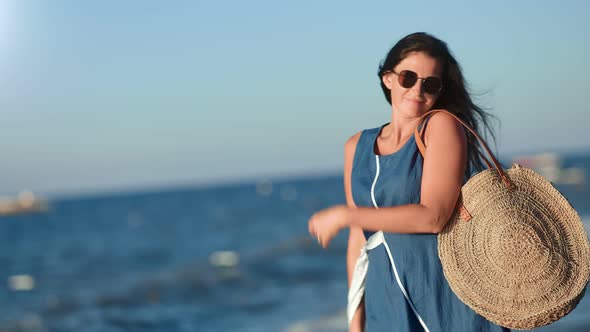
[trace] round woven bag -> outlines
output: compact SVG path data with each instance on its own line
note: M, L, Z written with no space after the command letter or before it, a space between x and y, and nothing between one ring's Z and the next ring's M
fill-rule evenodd
M502 168L485 143L472 129L451 113L442 111L454 117L473 133L492 159L493 165L483 157L489 168L471 177L463 187L454 213L445 228L438 236L438 252L445 276L452 290L463 302L485 318L499 325L514 329L532 329L549 324L565 316L577 305L590 278L590 247L587 234L580 217L564 196L555 189L551 183L532 170L515 164L508 171ZM425 151L420 132L415 131L416 141L421 151ZM439 111L432 111L425 114L422 121L431 114Z

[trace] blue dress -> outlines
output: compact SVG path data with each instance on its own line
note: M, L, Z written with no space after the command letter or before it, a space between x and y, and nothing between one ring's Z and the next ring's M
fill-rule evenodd
M451 290L444 276L437 250L437 234L406 234L384 233L384 237L392 256L400 282L414 307L415 312L404 295L395 275L384 244L368 251L369 266L366 277L364 298L366 322L365 332L395 331L466 332L470 331L488 332L511 331L493 323L476 313L462 302ZM353 200L357 206L380 207L419 203L423 160L412 135L400 150L388 155L376 155L374 151L377 138L383 126L362 131L354 154L351 182ZM367 240L373 233L365 231Z

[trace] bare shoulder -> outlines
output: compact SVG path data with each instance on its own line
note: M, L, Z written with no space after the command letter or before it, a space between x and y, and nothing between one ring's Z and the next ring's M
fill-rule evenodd
M361 134L360 130L359 132L355 134L348 139L345 144L345 155L348 156L352 156L354 153L356 149L357 144L361 135Z
M344 186L346 198L347 205L354 207L356 206L353 199L352 195L351 186L351 176L352 172L354 155L355 153L357 144L361 135L361 132L358 132L347 140L345 144L344 163Z
M438 112L429 117L425 136L426 142L426 146L429 146L428 141L435 140L435 141L449 143L454 142L462 144L466 142L466 132L462 125L454 118L450 115L443 112Z

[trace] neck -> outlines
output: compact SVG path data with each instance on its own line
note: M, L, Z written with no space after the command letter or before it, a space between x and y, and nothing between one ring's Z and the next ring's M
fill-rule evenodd
M392 116L391 123L384 128L383 128L381 137L384 139L389 140L393 143L397 144L404 141L411 135L413 135L415 129L418 124L420 117L404 117L398 114L400 112L392 112Z

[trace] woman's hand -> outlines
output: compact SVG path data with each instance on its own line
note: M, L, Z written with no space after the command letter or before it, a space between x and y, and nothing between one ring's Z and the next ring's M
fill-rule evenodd
M308 225L309 233L316 238L318 242L323 248L327 248L330 242L338 233L342 229L350 224L350 210L347 206L339 205L326 209L322 210L314 214L310 219Z

